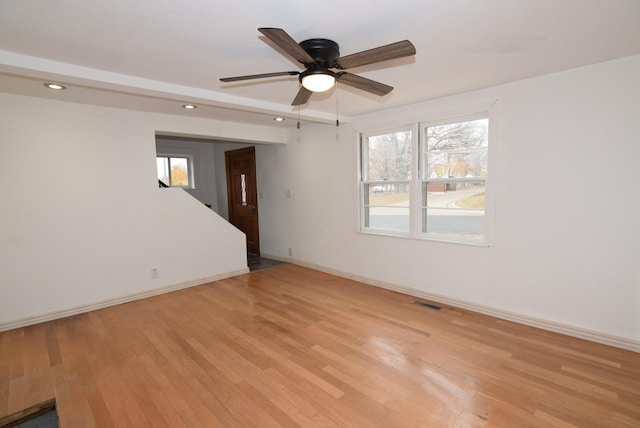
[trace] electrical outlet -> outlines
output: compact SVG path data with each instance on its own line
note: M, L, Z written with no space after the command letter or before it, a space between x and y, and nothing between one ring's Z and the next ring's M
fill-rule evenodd
M151 278L154 279L160 278L159 277L159 268L152 268L151 271Z

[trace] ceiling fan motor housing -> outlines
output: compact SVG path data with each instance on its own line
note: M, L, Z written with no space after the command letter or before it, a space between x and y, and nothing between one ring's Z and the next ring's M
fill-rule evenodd
M331 40L319 38L315 38L300 42L299 44L314 60L316 65L320 67L329 68L334 67L334 61L339 58L340 54L339 49L339 45L335 42ZM305 64L305 66L309 66L312 64Z

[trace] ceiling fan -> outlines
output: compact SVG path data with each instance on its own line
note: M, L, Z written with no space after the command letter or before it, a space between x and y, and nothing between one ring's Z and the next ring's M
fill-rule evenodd
M338 44L331 40L319 38L310 39L298 43L283 30L278 28L258 28L261 33L305 67L304 71L288 71L222 78L221 82L231 82L255 79L291 75L298 75L301 86L298 93L292 102L293 106L305 104L309 99L313 92L323 92L333 87L336 81L349 86L383 97L394 89L390 86L342 70L374 63L415 55L416 51L412 43L406 40L341 57Z

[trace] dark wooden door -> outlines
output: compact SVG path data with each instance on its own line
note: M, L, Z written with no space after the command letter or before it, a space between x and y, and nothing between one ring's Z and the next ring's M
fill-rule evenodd
M260 255L257 192L256 165L255 160L255 147L249 147L225 152L228 200L229 221L240 230L246 234L247 250L250 254Z

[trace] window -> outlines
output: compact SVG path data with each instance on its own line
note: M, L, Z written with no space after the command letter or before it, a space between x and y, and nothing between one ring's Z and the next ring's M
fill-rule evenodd
M485 184L488 167L488 118L476 120L424 127L424 141L421 145L420 179L421 195L421 233L438 237L447 237L480 240L485 240Z
M173 156L159 155L157 158L157 171L158 179L170 187L194 188L191 171L191 160L189 157L181 156Z
M486 243L486 226L485 205L489 149L488 126L490 120L486 117L461 120L410 127L361 136L360 159L361 231L428 239L476 243Z
M380 135L365 136L363 140L362 155L363 160L362 183L363 207L364 216L363 220L365 228L375 230L386 230L409 233L410 229L410 216L409 195L410 187L412 152L412 130L400 130Z

